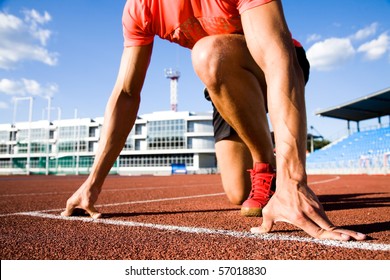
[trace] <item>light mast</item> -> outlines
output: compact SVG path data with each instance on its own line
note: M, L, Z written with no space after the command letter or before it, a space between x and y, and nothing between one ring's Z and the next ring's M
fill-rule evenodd
M175 112L177 112L178 106L178 80L180 76L180 72L172 68L166 68L168 69L164 69L165 75L166 78L170 79L170 98L171 110Z

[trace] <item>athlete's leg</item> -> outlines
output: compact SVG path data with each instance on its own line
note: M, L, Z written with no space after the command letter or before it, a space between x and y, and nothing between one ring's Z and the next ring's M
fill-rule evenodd
M226 194L230 202L237 205L240 205L247 199L251 189L251 183L248 169L252 168L253 164L250 153L247 147L238 136L235 134L216 142L215 147L218 164L220 171L223 187Z
M214 104L223 117L239 134L242 139L246 139L245 143L251 145L250 149L252 158L257 162L268 163L275 167L275 160L273 154L273 149L268 122L266 115L266 93L267 89L263 73L253 59L247 48L244 35L223 35L209 36L202 39L194 46L192 53L192 58L195 71L206 86Z

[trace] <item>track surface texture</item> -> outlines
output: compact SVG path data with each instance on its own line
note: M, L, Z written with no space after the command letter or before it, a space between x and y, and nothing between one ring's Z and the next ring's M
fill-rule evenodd
M250 234L250 228L261 224L261 218L247 218L240 216L239 207L229 203L223 191L219 175L177 175L173 176L108 176L96 206L104 215L102 219L94 220L81 214L76 217L64 218L59 215L64 208L67 199L86 178L82 176L0 176L0 256L2 260L189 260L373 260L390 260L390 176L350 175L309 175L309 184L319 197L329 218L337 225L368 234L370 239L363 242L338 242L313 239L300 229L285 223L277 223L271 234L257 235Z

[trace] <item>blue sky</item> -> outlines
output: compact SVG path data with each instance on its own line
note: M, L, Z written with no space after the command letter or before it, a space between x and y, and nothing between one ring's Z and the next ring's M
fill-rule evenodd
M33 121L47 117L47 96L51 96L51 120L57 119L59 111L62 119L73 118L76 111L78 117L92 118L103 116L105 105L114 84L119 64L123 43L121 23L122 10L125 0L55 0L20 0L14 1L0 0L0 124L13 122L14 102L15 98L34 96ZM284 0L283 4L288 23L293 34L305 47L312 66L310 80L306 88L306 94L309 132L319 132L327 138L334 138L347 126L344 121L315 116L315 110L329 108L381 90L390 87L390 0L331 0L327 1L299 0ZM152 60L144 86L139 114L170 110L169 81L164 75L164 68L175 67L181 72L178 89L179 93L179 109L198 112L211 110L211 105L202 97L203 86L192 69L189 50L156 38ZM18 100L16 121L28 121L28 101ZM375 124L377 120L364 122L360 126ZM388 123L389 119L384 117L383 122ZM312 125L317 131L310 131Z

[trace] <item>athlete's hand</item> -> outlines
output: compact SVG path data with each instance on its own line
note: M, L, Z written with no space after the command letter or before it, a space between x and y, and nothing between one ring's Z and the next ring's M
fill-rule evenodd
M87 214L89 214L92 218L96 219L101 218L102 214L96 210L94 206L99 194L99 190L91 190L86 187L86 184L84 184L67 200L66 209L61 214L61 216L67 217L75 214L75 209L80 209L85 210Z
M325 214L324 210L317 197L310 188L306 185L295 187L291 184L288 188L278 188L262 212L263 217L263 221L260 227L255 227L251 229L251 233L267 233L271 231L275 222L286 222L294 225L300 228L313 237L320 239L328 239L346 241L353 239L358 240L362 240L366 239L366 235L355 231L339 228L332 224L332 223Z

